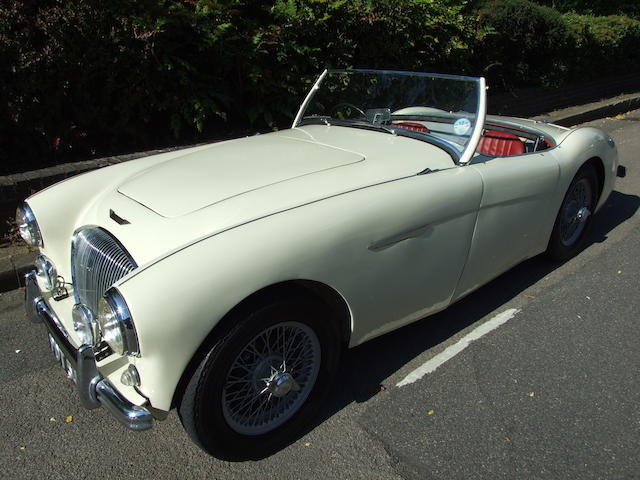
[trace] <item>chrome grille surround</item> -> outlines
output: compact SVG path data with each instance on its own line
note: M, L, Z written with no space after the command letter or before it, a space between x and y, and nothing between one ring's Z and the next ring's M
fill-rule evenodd
M71 259L72 279L76 303L82 303L97 314L99 301L107 290L116 282L138 266L131 256L115 237L100 227L87 227L76 231L72 241Z

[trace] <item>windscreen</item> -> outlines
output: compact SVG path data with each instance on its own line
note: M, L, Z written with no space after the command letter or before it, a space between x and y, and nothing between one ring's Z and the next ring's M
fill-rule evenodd
M484 117L484 88L480 78L421 73L356 70L329 70L323 74L306 100L297 116L294 126L310 124L324 124L369 129L413 138L437 145L447 151L457 161L461 161L466 150L472 146L472 139L479 116Z

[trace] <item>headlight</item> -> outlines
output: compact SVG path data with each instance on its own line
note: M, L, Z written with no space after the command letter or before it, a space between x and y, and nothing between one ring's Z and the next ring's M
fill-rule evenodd
M27 203L22 203L24 204L16 209L16 222L21 236L28 245L33 246L42 247L43 243L41 233L32 210Z
M115 352L121 355L137 355L139 351L138 343L134 325L128 308L122 296L116 289L112 288L106 292L105 296L100 301L98 311L98 322L102 338Z
M41 280L44 286L47 291L53 291L57 287L58 283L57 271L55 266L52 261L43 255L39 255L36 259L35 264L37 271L37 275Z

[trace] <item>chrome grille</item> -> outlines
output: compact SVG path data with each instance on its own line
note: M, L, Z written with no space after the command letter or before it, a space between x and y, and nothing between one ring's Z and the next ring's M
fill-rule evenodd
M74 291L76 301L89 307L93 312L97 314L99 301L108 288L138 266L128 253L114 237L101 228L87 228L77 232L73 239L71 256Z

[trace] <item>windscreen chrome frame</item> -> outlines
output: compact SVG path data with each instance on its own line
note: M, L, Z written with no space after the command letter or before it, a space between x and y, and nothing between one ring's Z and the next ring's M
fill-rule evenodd
M468 143L459 161L459 164L465 165L473 158L483 132L486 115L486 82L484 77L477 77L479 91L478 92L478 105L476 115L476 122Z
M302 119L302 116L308 105L310 101L318 89L321 83L329 71L327 68L322 73L318 78L308 93L300 107L294 120L291 128L296 128L300 123Z

